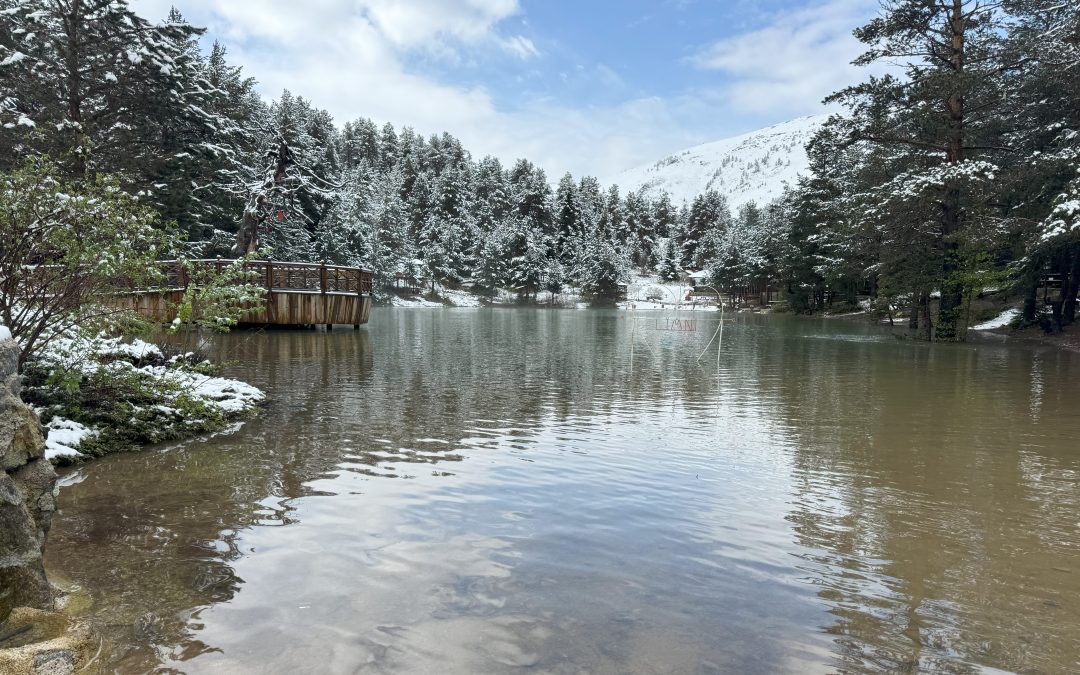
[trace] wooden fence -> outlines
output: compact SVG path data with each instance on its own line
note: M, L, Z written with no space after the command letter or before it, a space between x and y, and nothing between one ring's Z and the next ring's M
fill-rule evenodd
M247 261L243 267L251 276L250 283L261 284L267 290L265 306L261 311L253 311L243 318L243 323L294 326L332 325L337 324L358 326L368 321L372 304L373 280L371 271L360 268L314 263L302 263L265 260ZM118 303L154 321L169 322L175 318L177 306L188 288L201 282L209 272L223 272L237 261L222 259L159 262L165 279L159 288L133 288L131 292L118 298Z

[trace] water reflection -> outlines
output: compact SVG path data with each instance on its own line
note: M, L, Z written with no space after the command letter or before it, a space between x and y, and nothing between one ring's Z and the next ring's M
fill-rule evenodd
M511 310L385 311L363 332L236 334L214 345L239 374L271 393L268 410L237 433L102 461L79 470L79 481L64 490L49 554L51 568L90 591L93 615L107 628L109 671L257 672L498 673L528 667L552 673L975 671L979 667L1050 673L1078 667L1080 611L1077 421L1065 395L1080 371L1075 356L998 344L938 348L898 341L881 330L849 324L741 316L725 332L722 368L696 358L713 331L708 317L692 335L655 332L625 313Z

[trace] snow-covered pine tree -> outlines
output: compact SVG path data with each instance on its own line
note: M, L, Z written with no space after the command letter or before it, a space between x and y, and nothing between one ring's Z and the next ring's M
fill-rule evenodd
M679 242L682 249L682 265L688 269L703 269L718 250L718 242L725 236L732 223L732 217L725 197L715 190L710 190L694 198L690 207L688 217Z
M382 127L379 145L379 162L378 167L381 172L385 174L392 170L398 163L400 155L400 151L398 137L392 124L388 122Z
M581 239L583 231L583 216L579 200L578 187L571 174L567 172L560 180L554 196L554 214L556 222L557 231L554 247L556 257L563 263L572 264L576 249Z
M507 229L502 223L490 229L482 231L479 236L480 242L476 258L476 265L474 271L474 279L477 286L487 291L490 295L494 296L499 288L510 284L511 262L510 242Z
M606 303L616 298L619 291L619 285L628 281L630 273L630 261L627 255L612 241L595 233L590 233L586 237L581 255L574 273L574 278L582 293L597 302Z
M380 255L377 231L374 226L375 212L371 191L373 171L365 160L344 174L341 188L334 191L331 203L325 215L317 225L314 234L312 248L316 261L345 265L375 268Z
M548 267L548 260L550 252L550 239L532 217L515 213L506 220L506 253L509 257L509 271L507 277L508 284L521 297L534 296L543 287Z
M233 177L232 191L248 195L232 255L239 256L267 247L275 258L287 260L309 260L313 258L312 235L339 185L336 181L340 169L332 143L334 131L331 118L326 112L313 108L308 102L286 91L271 105L266 117L259 121L259 142L265 159L261 166L241 167Z
M394 282L397 274L406 274L416 256L415 247L409 236L409 219L405 202L401 198L401 185L403 180L400 168L395 167L387 173L381 174L375 179L371 193L371 210L376 237L375 254L370 264L378 283L386 288Z
M203 118L186 78L191 76L189 40L201 31L181 21L152 24L131 11L124 0L103 0L96 2L59 2L55 0L13 0L0 16L3 38L0 42L0 98L9 102L7 118L0 120L5 147L25 144L28 151L49 155L61 161L71 177L82 177L89 168L117 174L131 165L127 162L133 152L144 159L155 150L153 137L140 139L144 145L151 140L150 147L119 143L118 131L167 118ZM5 152L0 167L9 169L14 158ZM39 132L30 138L20 132L31 126Z
M582 225L582 235L588 229L598 227L603 216L604 206L604 196L602 188L598 180L590 176L584 176L579 180L578 191L578 207L580 214L580 221Z
M656 232L651 205L640 192L631 191L627 193L623 206L625 217L621 230L617 230L618 234L618 240L626 242L628 254L633 265L642 270L654 268L656 255Z
M725 197L714 191L710 191L702 195L700 201L696 198L691 210L687 238L682 242L684 266L690 269L705 269L721 252L723 246L734 226L734 220Z
M1050 302L1055 325L1065 326L1077 319L1077 294L1080 290L1080 169L1080 106L1075 105L1080 96L1080 5L1048 0L1013 0L1005 5L1015 19L1003 39L1008 60L1020 67L1002 71L1012 97L1003 145L1014 149L1014 161L1000 163L1009 170L1001 199L1011 205L1008 222L1027 239L1027 252L1018 268L1018 283L1025 296L1023 323L1028 325L1038 322L1037 289L1049 272L1059 275L1062 287ZM1036 223L1032 232L1029 223Z
M658 278L662 281L671 282L676 281L680 278L681 270L681 252L678 245L673 237L668 237L662 240L660 248L660 261L657 268L658 274Z
M124 189L140 195L192 237L207 236L221 219L215 211L222 201L209 194L214 157L237 152L236 121L216 108L217 90L209 78L213 65L201 54L196 39L203 31L187 24L175 9L163 23L152 24L131 11L124 0L103 0L99 2L58 2L54 0L10 0L0 18L0 109L0 143L14 150L0 157L0 168L10 168L15 157L27 154L48 154L59 162L69 176L80 178L91 172L120 175Z
M441 176L436 179L434 195L433 215L441 224L444 248L448 257L446 265L451 272L446 278L461 280L471 277L475 261L473 253L478 237L475 211L472 202L472 179L467 163L448 162Z
M660 196L652 205L652 217L653 229L658 240L670 237L676 222L677 212L671 201L670 197L665 190Z
M528 228L543 238L543 244L546 250L556 238L555 222L551 208L552 192L544 171L527 160L522 159L517 161L509 173L512 207L515 214L527 223Z
M595 231L596 236L603 238L617 237L620 232L625 231L622 202L618 185L611 185L604 194L603 205L600 219L597 223Z
M257 129L259 120L266 120L269 110L255 90L255 80L244 75L241 68L228 64L226 47L215 41L203 65L203 79L206 83L204 109L219 122L216 133L204 141L194 156L198 169L191 179L194 188L190 191L192 222L187 231L191 241L202 255L224 255L230 251L235 242L235 233L248 196L244 191L235 189L237 177L245 173L245 168L260 164Z

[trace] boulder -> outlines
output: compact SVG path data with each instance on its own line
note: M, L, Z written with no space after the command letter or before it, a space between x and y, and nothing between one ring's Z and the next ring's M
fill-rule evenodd
M44 457L44 441L39 420L34 412L19 399L19 381L17 372L19 348L15 341L0 341L0 622L4 622L15 607L51 609L55 600L55 591L46 579L42 558L43 547L55 507L56 477L51 465Z

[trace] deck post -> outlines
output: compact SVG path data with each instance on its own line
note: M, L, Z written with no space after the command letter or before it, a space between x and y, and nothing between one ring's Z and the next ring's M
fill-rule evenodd
M325 261L320 266L320 286L321 294L325 295L327 291L327 271Z
M269 293L273 288L273 264L272 260L267 260L266 266L266 270L265 279L266 289Z

